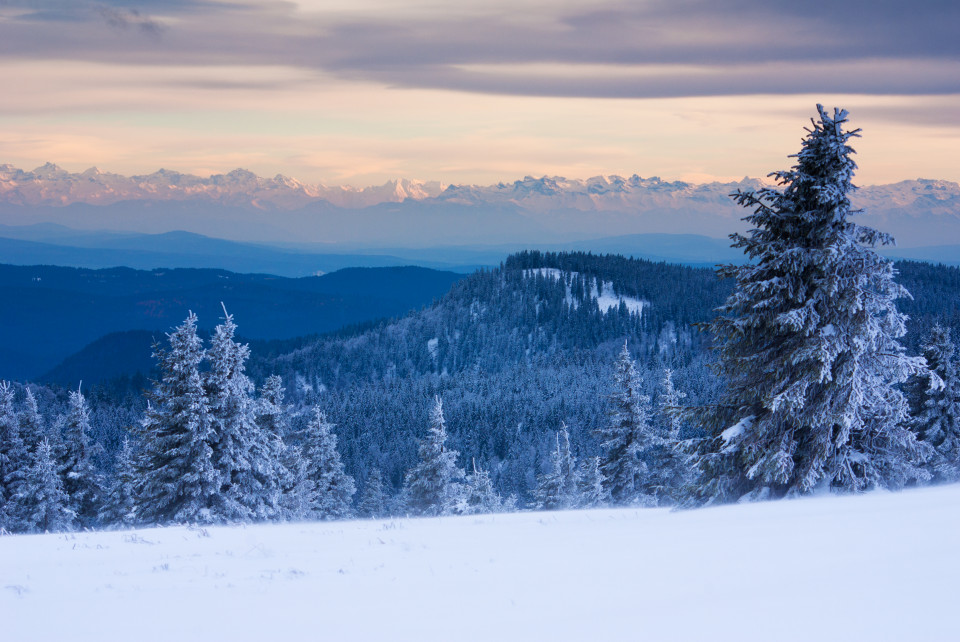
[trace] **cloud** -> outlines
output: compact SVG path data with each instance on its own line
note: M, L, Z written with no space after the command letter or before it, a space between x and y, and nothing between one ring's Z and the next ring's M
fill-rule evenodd
M106 23L109 26L116 29L124 30L135 28L142 33L152 36L159 36L164 29L161 24L149 17L143 15L137 10L126 10L106 5L102 5L96 8L100 16Z
M681 0L545 2L491 0L481 3L405 5L371 0L362 5L313 1L277 2L182 0L104 0L99 3L9 0L0 6L0 57L171 65L282 65L391 86L526 96L609 97L638 98L765 94L850 93L882 95L960 94L960 41L954 30L960 22L960 3L950 0L923 0L911 3L883 0L772 2L765 0ZM157 35L163 30L163 43L148 45L131 38L104 38L103 29Z

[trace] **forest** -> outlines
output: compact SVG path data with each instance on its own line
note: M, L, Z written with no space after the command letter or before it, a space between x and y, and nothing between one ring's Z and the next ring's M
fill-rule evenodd
M780 187L736 194L754 229L732 239L751 261L714 270L588 253L522 252L459 281L436 303L402 317L315 336L249 345L238 339L242 318L234 320L227 300L216 330L204 341L193 313L155 345L153 378L117 379L86 388L0 382L0 528L13 533L155 524L236 522L446 514L619 505L694 507L718 502L785 497L820 491L850 492L952 481L960 476L957 437L960 413L953 331L960 322L960 269L881 258L872 248L890 239L849 220L852 163L843 113L822 112L793 169L777 174Z

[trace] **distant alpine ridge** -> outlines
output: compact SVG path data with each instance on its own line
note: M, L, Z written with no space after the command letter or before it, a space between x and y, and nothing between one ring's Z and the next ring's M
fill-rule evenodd
M583 180L558 177L530 177L491 186L457 185L401 179L370 187L310 185L282 175L266 179L242 168L205 178L163 169L151 174L127 177L92 168L75 174L49 163L31 171L0 164L0 214L11 224L54 222L74 227L162 232L178 229L219 236L225 220L232 222L234 240L291 240L333 243L388 242L426 245L434 242L434 235L448 242L490 243L575 240L636 233L694 233L718 237L746 228L741 219L748 213L728 196L735 191L761 188L763 181L746 177L738 182L696 184L641 177L599 176ZM860 188L854 195L854 206L866 210L860 222L894 234L902 247L960 244L960 183L921 179Z
M340 186L309 185L279 174L272 178L263 178L243 168L205 178L164 169L147 175L127 176L101 171L94 167L79 173L71 173L52 163L48 163L31 171L25 171L8 164L0 165L0 201L27 206L52 206L82 203L93 205L107 205L130 200L199 200L264 209L296 209L313 202L324 201L345 208L360 208L385 202L400 202L408 198L419 200L439 196L446 187L438 182L425 182L401 179L379 186L359 188Z

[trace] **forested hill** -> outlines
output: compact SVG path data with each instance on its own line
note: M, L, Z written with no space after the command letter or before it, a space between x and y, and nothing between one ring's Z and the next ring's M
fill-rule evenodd
M443 399L452 448L461 452L461 466L489 469L499 491L527 500L562 422L569 426L574 453L590 457L600 450L593 431L603 423L615 356L626 341L637 359L646 392L655 395L667 366L693 402L713 393L714 382L704 366L706 337L690 325L710 317L730 285L717 280L712 271L612 256L527 253L511 256L501 268L479 272L459 282L436 305L399 320L345 336L323 338L289 350L255 357L250 367L257 379L273 373L283 376L289 399L297 408L318 404L336 424L348 471L362 481L373 467L381 468L392 486L399 489L404 471L416 462L417 440L422 436L435 394Z
M560 424L568 424L574 453L583 458L600 452L593 430L603 425L616 353L626 341L637 362L645 392L657 400L665 367L673 370L675 382L692 405L714 398L717 383L707 367L709 337L694 326L712 317L733 284L717 279L713 270L592 254L526 252L511 256L499 269L481 271L459 282L434 306L395 321L369 328L305 342L295 341L255 356L250 367L256 379L280 373L295 407L318 404L337 425L348 470L359 480L379 466L395 488L400 488L403 472L416 461L416 442L422 436L434 395L442 396L452 444L468 468L471 460L491 471L499 491L528 498ZM906 262L899 265L900 279L915 297L901 302L915 318L907 344L918 345L920 332L938 320L960 325L960 269ZM684 434L696 434L689 425Z

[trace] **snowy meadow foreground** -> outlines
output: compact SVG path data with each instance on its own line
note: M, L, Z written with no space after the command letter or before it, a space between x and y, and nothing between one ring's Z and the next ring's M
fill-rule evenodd
M206 528L174 527L120 531L0 537L0 612L6 641L34 640L449 640L943 640L956 639L954 583L960 575L960 557L949 544L960 530L960 484L912 491L746 504L679 512L662 509L618 509Z

